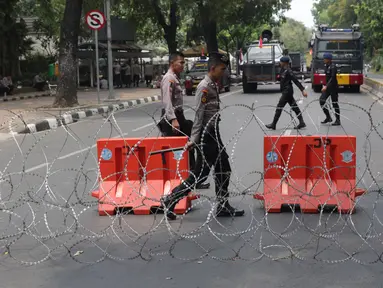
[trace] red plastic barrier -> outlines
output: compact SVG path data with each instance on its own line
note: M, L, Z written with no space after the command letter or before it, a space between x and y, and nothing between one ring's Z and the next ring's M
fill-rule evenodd
M318 208L325 205L334 206L343 213L354 213L354 199L366 192L356 187L356 136L328 136L324 135L310 136L292 136L264 136L264 194L254 194L255 199L264 200L266 212L280 212L282 204L299 205L303 213L318 213Z
M100 167L99 190L92 192L92 196L99 199L98 215L114 215L117 208L125 208L138 215L147 215L161 206L160 199L165 194L170 193L172 189L181 183L179 176L180 173L183 179L187 178L189 174L189 165L188 152L178 151L173 151L152 155L153 152L163 150L184 147L188 139L187 137L142 138L101 139L97 141L98 158L100 162ZM180 201L175 209L175 213L182 214L186 212L191 206L191 201L197 198L190 193L189 196Z

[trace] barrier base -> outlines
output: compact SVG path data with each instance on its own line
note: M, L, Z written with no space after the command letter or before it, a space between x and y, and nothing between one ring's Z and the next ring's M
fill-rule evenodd
M118 213L128 214L141 215L164 214L164 210L161 206L159 199L159 194L156 198L159 200L150 199L146 199L143 197L135 196L133 201L125 202L108 202L108 197L104 196L100 194L100 190L96 190L91 193L92 197L99 199L101 198L104 200L99 200L98 207L98 211L100 216L107 216L116 215L118 211ZM192 201L200 198L200 196L190 192L188 196L182 199L176 206L174 212L176 214L181 215L185 214L191 210ZM170 192L171 188L178 185L180 181L176 180L174 181L169 181L165 183L162 195L166 195ZM120 197L125 199L130 198L134 198L132 197ZM123 185L121 183L121 188Z
M301 213L310 214L316 214L321 212L321 210L327 210L331 212L337 211L338 213L345 214L352 214L356 212L355 207L348 208L344 208L340 206L332 204L328 205L318 205L316 209L310 202L310 207L307 207L307 203L302 205L301 206L302 200L301 198L297 198L293 200L289 199L291 201L285 202L281 200L276 203L272 201L265 201L265 196L261 193L254 193L253 198L264 202L264 208L265 212L270 213L281 213L284 209L283 210L283 206L287 206L288 208L284 210L295 210L290 208L299 208ZM355 198L363 195L367 192L365 189L357 188L355 190Z

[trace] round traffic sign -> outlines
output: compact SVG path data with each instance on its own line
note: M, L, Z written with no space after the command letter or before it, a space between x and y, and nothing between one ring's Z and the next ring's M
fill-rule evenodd
M91 10L93 11L89 11L86 16L86 22L90 29L95 30L99 30L103 28L106 22L105 16L104 15L101 11L97 10Z

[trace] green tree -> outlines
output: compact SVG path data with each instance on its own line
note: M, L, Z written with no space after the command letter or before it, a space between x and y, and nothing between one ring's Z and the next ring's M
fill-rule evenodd
M188 11L191 1L187 0L121 0L120 4L124 9L124 13L129 17L135 20L140 28L138 34L142 33L150 39L158 39L161 34L168 47L169 53L177 51L179 36L177 33L181 24L181 20L184 16L183 11ZM152 27L157 27L157 33Z
M0 65L1 69L0 72L2 75L21 76L19 59L21 55L26 55L30 50L33 42L26 38L28 32L26 24L20 17L20 14L18 10L18 0L0 1L0 39L2 39L0 46Z
M70 107L78 105L77 92L77 68L77 57L76 57L78 46L78 37L80 33L80 23L83 5L83 0L66 0L66 2L63 19L61 23L59 53L59 70L60 76L59 78L57 95L54 102L54 106L59 107Z
M287 18L287 21L280 26L279 31L281 35L280 39L284 42L285 45L291 52L294 51L304 52L307 48L307 42L309 41L312 31L309 29L302 23L290 18Z
M217 35L222 30L227 30L229 34L237 38L236 44L237 48L243 47L243 42L253 35L255 28L265 23L270 24L277 21L272 16L282 16L284 11L290 8L291 0L208 0L210 1L197 0L196 20L199 15L200 26L201 25L208 52L214 51L218 51L218 42Z
M365 0L360 2L354 6L355 11L359 18L362 29L362 31L365 36L365 43L368 49L369 56L373 55L375 51L382 47L383 27L383 5L382 1L378 0Z

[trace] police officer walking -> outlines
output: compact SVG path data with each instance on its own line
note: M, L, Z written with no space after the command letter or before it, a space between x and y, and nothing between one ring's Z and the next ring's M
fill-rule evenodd
M202 148L203 157L197 157L196 168L194 174L192 174L178 186L173 189L171 193L161 199L163 208L167 209L166 216L171 220L177 219L173 211L177 203L191 191L196 184L205 180L208 176L210 172L211 166L214 166L215 186L216 195L219 199L219 203L216 213L217 217L230 216L240 216L244 215L244 211L233 208L228 202L229 193L228 188L230 180L231 169L229 161L229 157L222 142L218 124L220 120L220 102L218 90L216 83L222 76L225 71L228 61L227 56L217 53L210 53L208 63L208 73L198 86L196 92L196 103L197 108L190 141L187 144L187 149L191 149L197 145Z
M265 126L268 127L266 128L276 130L276 125L282 113L282 109L286 106L287 102L295 113L300 123L293 129L300 129L306 127L306 125L303 119L302 113L297 105L293 95L294 92L292 82L294 82L298 88L302 91L302 95L307 98L307 93L302 84L298 80L294 74L289 66L290 58L285 56L280 59L281 72L280 73L280 87L282 95L278 103L273 122Z
M325 53L324 56L325 69L326 79L326 85L322 89L322 94L320 98L320 104L322 109L325 114L326 118L320 123L324 124L332 122L332 119L330 115L329 111L325 105L327 100L331 95L332 104L335 111L336 121L331 125L336 126L341 125L340 118L340 110L338 102L338 89L337 74L337 70L336 66L332 61L332 53Z
M184 97L183 89L181 85L179 75L183 71L185 62L183 53L177 52L171 54L169 59L170 65L168 72L164 76L161 82L161 90L162 102L164 107L161 112L161 120L158 126L164 137L185 136L190 136L193 123L191 120L186 120L183 109L183 95ZM189 150L189 158L191 171L195 171L195 159L194 150ZM208 189L211 185L208 183L201 183L196 187L199 189ZM202 156L197 152L197 158Z

